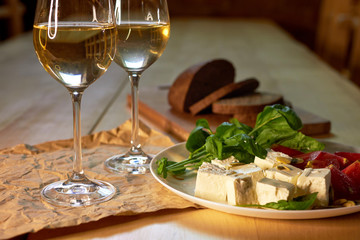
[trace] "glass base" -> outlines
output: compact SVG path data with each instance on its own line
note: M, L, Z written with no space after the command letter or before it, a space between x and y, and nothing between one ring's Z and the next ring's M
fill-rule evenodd
M150 162L152 159L152 157L144 153L141 149L137 149L137 151L131 151L131 149L128 153L121 155L116 155L107 159L105 162L105 168L110 171L112 172L119 173L142 174L149 172L149 166Z
M41 192L41 196L43 200L51 204L61 206L72 207L76 207L87 206L107 201L111 199L116 193L116 189L110 184L106 182L97 180L92 180L86 179L86 181L71 181L70 179L52 183L43 188Z

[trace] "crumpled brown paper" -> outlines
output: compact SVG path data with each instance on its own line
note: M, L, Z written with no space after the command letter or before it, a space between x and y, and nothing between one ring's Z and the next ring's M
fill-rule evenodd
M129 145L131 123L128 121L119 127L110 131L106 131L83 137L83 166L85 173L88 177L110 182L116 187L117 193L113 199L104 203L87 207L73 208L55 207L40 200L40 191L46 185L55 181L67 178L67 174L72 171L72 139L49 142L32 146L23 144L10 148L0 150L0 238L4 239L14 237L29 232L35 232L45 228L53 228L70 226L97 220L112 215L130 215L148 212L152 212L162 209L196 207L198 206L172 193L156 181L150 173L143 175L134 175L110 173L104 169L103 161L116 154L127 152ZM141 124L140 131L140 140L143 144L143 149L150 154L155 154L161 150L174 144L169 138Z

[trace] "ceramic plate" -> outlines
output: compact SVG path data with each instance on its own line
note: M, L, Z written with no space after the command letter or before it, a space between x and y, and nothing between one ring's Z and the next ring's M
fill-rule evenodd
M188 172L180 178L175 178L170 175L165 179L158 175L156 161L166 156L169 160L178 162L188 157L188 152L185 147L185 143L180 143L164 150L157 154L153 159L150 165L150 169L152 174L156 179L160 183L168 189L178 195L192 202L208 208L228 213L245 216L274 219L311 219L324 218L344 215L360 211L360 205L349 207L309 210L282 210L284 211L277 210L261 209L241 207L232 206L225 203L220 203L199 198L194 196L194 192L196 177L196 172ZM339 151L360 152L360 148L342 145L340 144L324 141L326 148L325 150L330 152Z

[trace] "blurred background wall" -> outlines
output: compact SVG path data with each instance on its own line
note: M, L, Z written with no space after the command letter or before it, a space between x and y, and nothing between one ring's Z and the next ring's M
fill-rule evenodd
M230 18L234 17L249 18L264 18L272 20L288 32L296 39L306 45L334 68L356 83L360 86L360 0L242 0L167 0L169 7L171 18L180 17L223 17ZM0 0L0 25L1 41L11 38L22 32L31 31L36 4L36 0ZM9 11L14 12L9 15Z
M289 32L296 38L307 45L311 48L314 48L315 41L316 29L319 19L319 14L321 2L322 0L241 0L168 0L171 15L175 17L178 16L195 16L199 17L203 16L222 17L264 18L271 19Z
M273 20L300 40L312 48L314 47L315 36L321 0L233 0L168 0L171 17L183 16L204 17L228 17L261 18L268 18ZM33 17L35 9L36 0L0 0L1 5L9 1L21 2L25 7L23 18L24 27L24 31L32 30ZM9 19L1 19L1 32L2 40L6 39L10 34L9 23Z
M35 10L36 0L0 0L0 42L21 33L24 31L28 31L32 29L33 18Z

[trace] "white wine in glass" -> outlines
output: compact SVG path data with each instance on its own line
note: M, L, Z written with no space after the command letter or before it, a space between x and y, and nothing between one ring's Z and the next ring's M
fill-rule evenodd
M131 148L127 153L114 156L105 161L106 168L113 172L125 172L133 174L143 174L147 172L152 157L144 153L138 140L139 123L138 114L138 85L142 72L155 62L162 54L165 48L170 35L170 25L168 9L166 0L116 0L115 11L117 29L116 52L114 61L128 73L129 78L131 85L131 115L132 123Z
M75 1L59 0L38 0L34 22L33 37L34 47L39 60L46 71L56 80L66 87L71 96L73 107L73 122L74 144L73 171L68 175L68 179L52 183L44 187L41 192L42 199L54 205L73 207L86 206L106 201L112 198L116 192L115 188L109 183L99 180L89 179L84 173L82 166L81 131L80 105L84 90L106 72L113 59L115 51L116 29L112 1L106 0L79 0Z

